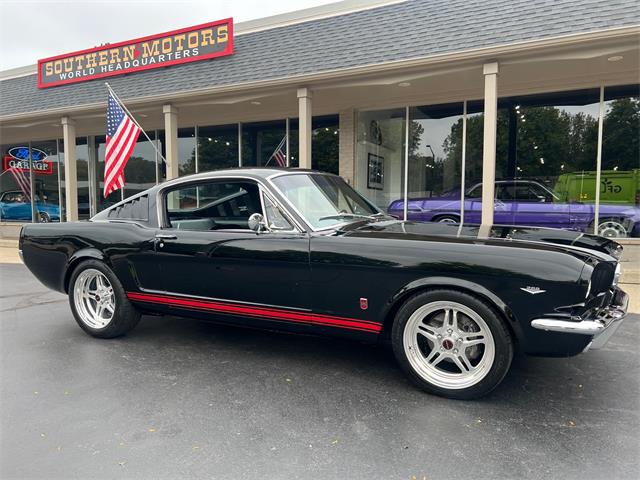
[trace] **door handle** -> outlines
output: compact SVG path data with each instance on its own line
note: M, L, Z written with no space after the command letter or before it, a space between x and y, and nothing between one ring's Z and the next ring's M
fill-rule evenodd
M167 233L168 234L160 233L155 235L155 238L159 240L166 240L177 239L177 237L175 234L171 234Z

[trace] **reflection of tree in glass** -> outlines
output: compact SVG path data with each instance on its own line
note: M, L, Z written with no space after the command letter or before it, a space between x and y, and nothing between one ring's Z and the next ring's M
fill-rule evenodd
M339 158L339 143L338 139L339 135L337 126L333 127L324 127L313 130L312 145L312 157L313 169L338 174L339 170L338 162Z
M215 169L230 168L238 165L238 158L237 141L236 139L232 142L223 136L216 138L202 137L198 138L199 166L199 171L201 172ZM180 167L180 175L183 175L195 172L195 149L194 149L189 160Z
M640 98L626 98L612 101L604 119L602 169L612 171L615 167L618 171L622 171L640 168Z
M156 175L155 166L155 162L143 157L136 157L132 156L129 159L125 168L125 181L128 183L144 183L155 182Z
M519 112L525 115L526 123L518 119L516 167L517 177L556 177L561 174L579 171L594 171L596 165L597 133L598 125L597 118L582 112L571 113L556 107L522 107ZM603 169L631 170L639 167L640 149L639 142L640 100L631 98L611 100L604 119ZM482 172L483 114L468 117L467 124L467 186L480 180ZM498 113L496 168L496 177L506 177L508 172L509 122L507 109L501 109ZM461 157L461 141L462 119L453 126L443 145L446 156L444 162L458 162Z

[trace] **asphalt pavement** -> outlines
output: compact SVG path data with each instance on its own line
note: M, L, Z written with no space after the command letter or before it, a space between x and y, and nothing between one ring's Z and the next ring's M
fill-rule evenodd
M101 340L90 338L75 324L65 296L45 289L21 264L0 264L0 337L1 357L0 478L89 478L335 479L614 479L637 478L640 471L640 315L631 315L604 349L562 359L517 357L503 384L490 396L477 401L452 401L421 393L404 378L388 349L340 340L233 328L178 318L144 317L138 327L123 339Z

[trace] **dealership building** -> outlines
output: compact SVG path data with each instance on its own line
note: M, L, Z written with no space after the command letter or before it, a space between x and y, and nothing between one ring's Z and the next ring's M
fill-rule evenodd
M539 220L526 205L549 203L542 214L554 216L554 225L572 229L582 209L594 213L592 228L610 236L633 236L633 212L638 212L640 173L640 4L635 0L498 0L486 1L404 0L351 0L233 25L232 20L203 19L203 25L45 59L32 66L0 72L0 185L3 222L30 220L4 206L25 202L29 218L54 221L86 220L104 208L160 182L188 174L230 167L275 166L280 162L274 152L283 151L288 166L310 168L338 174L385 211L394 200L409 198L404 215L426 208L414 199L466 198L465 209L476 203L479 222L511 223L526 214L534 225ZM125 187L103 198L107 91L106 81L146 132L140 135L125 170ZM432 220L459 221L464 211L445 214ZM32 208L25 199L24 177L34 191Z

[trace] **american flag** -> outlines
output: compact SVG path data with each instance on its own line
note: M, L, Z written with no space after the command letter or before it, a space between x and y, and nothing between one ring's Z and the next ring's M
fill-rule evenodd
M13 167L8 169L11 173L16 183L26 198L26 201L31 202L31 192L30 179L24 174L23 170Z
M286 167L287 164L286 159L286 134L285 136L275 150L265 165L266 167L273 158L279 167Z
M136 124L125 112L110 91L108 101L106 144L104 182L104 198L114 191L124 186L124 169L129 158L136 144L140 129Z

